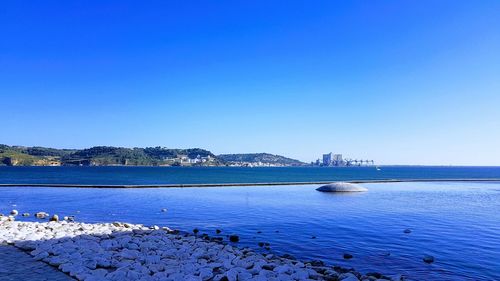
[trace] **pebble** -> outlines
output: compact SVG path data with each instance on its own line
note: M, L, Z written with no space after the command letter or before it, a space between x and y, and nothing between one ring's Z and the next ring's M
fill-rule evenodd
M36 214L35 212L35 217L40 219L44 219L48 217L49 215L48 213L44 212L37 212Z
M343 256L344 259L352 259L353 257L353 255L348 253L344 253Z
M59 220L59 216L56 214L54 214L49 220L49 221L54 222L58 222Z
M0 217L0 244L9 243L28 252L37 260L43 261L80 280L194 280L198 281L217 280L284 280L335 280L356 281L364 278L360 273L347 271L338 267L328 267L322 263L306 263L294 260L292 256L286 255L282 257L272 254L264 255L247 248L243 249L228 244L202 239L188 234L165 230L159 227L148 227L138 224L120 223L122 222L88 224L80 222L59 221L35 222L9 221L7 217ZM230 235L229 241L239 241L238 235Z
M229 238L230 241L233 242L239 242L239 236L235 235L230 235Z
M345 281L359 281L359 279L352 273L344 273L339 276L338 280Z
M10 214L13 216L17 216L18 215L18 211L14 209L15 210L11 210Z
M434 257L430 255L424 255L423 260L424 262L429 264L434 262Z

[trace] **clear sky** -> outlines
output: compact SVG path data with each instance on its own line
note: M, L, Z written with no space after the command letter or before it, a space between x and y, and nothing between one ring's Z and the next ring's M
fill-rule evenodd
M372 159L381 164L500 165L500 1L370 1L119 1L6 1L0 9L0 143L12 145L34 145L64 148L81 148L99 145L134 147L161 146L176 148L201 147L218 153L268 152L311 161L330 151L354 158Z

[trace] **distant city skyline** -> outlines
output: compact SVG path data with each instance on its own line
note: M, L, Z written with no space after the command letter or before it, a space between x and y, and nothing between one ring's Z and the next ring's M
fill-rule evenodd
M217 154L264 152L286 156L309 163L330 152L371 160L378 164L446 165L500 165L500 1L347 1L287 2L259 1L236 3L232 1L206 2L201 1L136 3L124 1L68 2L4 3L0 16L2 39L0 46L0 107L2 111L0 144L80 149L100 145L131 147L162 146L173 148L205 148Z

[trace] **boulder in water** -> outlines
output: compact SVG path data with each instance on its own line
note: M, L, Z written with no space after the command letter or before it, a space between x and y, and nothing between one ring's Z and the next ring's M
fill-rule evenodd
M36 214L35 212L35 217L40 219L44 219L48 217L49 215L48 213L44 212L37 212Z
M230 235L229 238L230 241L233 242L239 242L239 236L235 235Z
M434 262L434 257L430 255L425 255L423 258L423 260L424 262L429 264Z
M363 192L368 191L367 189L359 185L345 182L337 182L325 185L324 185L316 189L317 191L326 192Z

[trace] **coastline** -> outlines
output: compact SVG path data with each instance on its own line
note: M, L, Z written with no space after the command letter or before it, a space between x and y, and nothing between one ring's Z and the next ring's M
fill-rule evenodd
M326 265L319 261L300 261L290 256L279 256L272 254L261 254L247 248L237 247L238 238L222 239L205 235L190 234L156 226L147 227L143 225L117 222L88 224L79 222L58 221L42 222L30 222L16 221L13 216L2 216L0 220L0 246L11 245L29 254L36 260L46 263L79 280L203 280L225 281L242 280L342 280L347 281L370 280L405 280L402 275L388 277L376 272L363 274L352 269Z
M305 185L313 185L328 184L337 181L333 180L334 181L320 181L298 182L271 182L249 183L210 183L202 184L196 183L188 184L150 184L138 185L134 184L130 185L88 184L66 184L56 183L52 184L46 183L0 183L0 187L55 187L78 188L170 188L219 187L257 186L274 186ZM455 178L448 179L442 178L444 179L391 179L369 180L352 180L340 181L343 182L355 184L378 183L418 182L500 182L500 178L465 178L453 179Z

